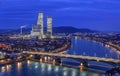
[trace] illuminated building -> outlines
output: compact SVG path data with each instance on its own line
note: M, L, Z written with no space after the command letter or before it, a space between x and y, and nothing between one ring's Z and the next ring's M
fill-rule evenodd
M44 34L43 29L44 31L43 26L43 13L39 13L38 18L37 25L33 25L32 28L31 35L32 37L36 37L40 39L42 39Z
M37 25L41 27L40 33L43 35L44 35L44 31L43 20L43 13L39 13L38 18Z
M47 38L45 37L50 38L54 37L52 35L52 17L48 16L47 19L47 32L45 36L44 32L44 28L43 21L44 23L43 18L43 13L39 13L38 16L37 24L32 26L32 29L30 37L39 38L37 39Z
M48 16L50 17L47 17L47 36L51 38L52 34L52 17Z

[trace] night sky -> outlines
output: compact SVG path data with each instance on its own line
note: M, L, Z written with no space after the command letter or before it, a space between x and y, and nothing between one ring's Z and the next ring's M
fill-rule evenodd
M120 0L0 0L0 29L16 29L20 27L22 25L27 25L27 27L31 27L33 25L31 24L36 24L37 20L37 16L40 11L41 11L44 13L45 17L50 16L54 17L53 18L53 26L57 27L58 26L71 26L79 28L87 28L96 30L109 31L119 31L120 27Z

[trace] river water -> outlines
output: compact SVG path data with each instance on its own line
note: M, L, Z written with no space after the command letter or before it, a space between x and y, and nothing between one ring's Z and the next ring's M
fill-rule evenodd
M84 70L77 69L73 68L66 67L64 66L60 66L44 63L35 62L31 61L24 61L22 62L16 62L16 63L3 66L0 66L0 76L104 76L104 74L97 70L95 71L88 70L90 68L94 69L107 70L103 67L95 66L96 65L105 66L112 67L112 65L101 62L90 61L89 64L94 64L94 67L93 65L88 68L88 69ZM115 51L117 50L110 48L109 48L100 43L86 40L76 39L72 39L72 45L67 52L67 53L72 54L80 55L91 56L104 57L118 59L119 57L119 56ZM73 59L64 58L62 63L69 64L74 65L72 64L79 66L80 64L79 60ZM109 67L108 69L110 69Z
M111 47L107 46L106 46L103 44L102 43L89 40L85 40L78 38L72 38L71 41L72 39L72 44L70 48L70 49L67 50L67 53L70 54L79 55L88 56L92 56L99 57L108 58L119 59L119 55L117 50ZM88 64L91 65L87 68L91 68L95 70L100 70L105 71L110 69L114 67L115 67L115 65L110 63L101 62L93 61L88 61ZM72 59L64 58L63 61L64 64L67 64L79 66L81 63L80 59Z
M85 40L78 38L72 38L72 45L70 49L69 49L67 53L72 54L78 55L91 56L103 57L108 58L118 59L119 57L119 56L116 51L118 51L114 49L106 46L101 43L89 40Z
M0 76L103 76L105 75L98 72L94 72L86 70L81 71L78 69L65 67L61 66L63 67L59 66L55 66L51 64L42 63L36 62L29 61L25 62L20 62L9 65L3 66L1 68Z

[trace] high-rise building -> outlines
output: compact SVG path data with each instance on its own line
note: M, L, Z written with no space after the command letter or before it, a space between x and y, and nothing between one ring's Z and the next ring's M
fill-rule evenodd
M36 37L40 39L42 39L44 34L43 29L44 31L43 26L43 13L39 13L38 16L38 18L37 25L33 25L32 28L31 35L32 37Z
M38 16L37 26L38 24L41 28L40 32L42 36L44 35L44 31L43 20L43 13L39 13Z
M37 25L33 25L32 27L31 36L34 37L41 39L42 37L41 32L40 34L41 28L41 26Z
M52 35L52 17L48 16L47 19L47 33L50 38Z
M47 19L47 33L48 34L44 35L44 30L43 21L44 23L43 18L43 13L39 13L38 16L37 24L32 26L31 35L29 36L34 37L41 39L44 38L51 38L52 36L52 17L48 16Z

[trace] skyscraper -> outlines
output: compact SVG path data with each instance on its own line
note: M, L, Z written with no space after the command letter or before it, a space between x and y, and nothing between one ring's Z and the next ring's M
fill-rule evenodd
M39 13L38 16L38 18L37 25L33 25L32 28L31 35L32 37L36 37L40 39L42 39L44 34L43 29L43 13Z
M47 19L47 32L48 33L44 34L44 30L43 21L44 23L43 18L43 13L39 13L38 16L37 24L32 26L31 35L30 36L34 38L35 38L35 37L40 39L45 38L51 38L52 36L52 17L48 16Z
M38 24L41 28L40 32L42 36L44 35L44 31L43 20L43 13L39 13L38 17L37 26Z
M52 17L48 16L47 19L47 33L50 38L52 35Z

